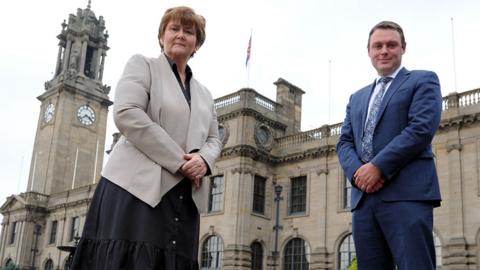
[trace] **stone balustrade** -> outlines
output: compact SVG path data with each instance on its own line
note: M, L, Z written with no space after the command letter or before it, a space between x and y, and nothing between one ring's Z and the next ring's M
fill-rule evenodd
M460 93L455 92L443 97L442 107L442 111L445 111L449 109L455 108L459 108L471 106L480 103L480 88L477 88L472 90Z
M231 94L215 99L215 110L223 110L234 109L238 106L241 105L245 108L255 109L260 110L261 113L264 110L271 112L278 112L278 107L281 105L258 93L254 90L249 88L244 88Z

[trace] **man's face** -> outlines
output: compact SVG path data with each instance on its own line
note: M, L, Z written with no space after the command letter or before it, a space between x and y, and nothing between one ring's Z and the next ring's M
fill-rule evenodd
M377 71L378 75L383 76L389 75L393 73L401 64L402 55L405 53L405 49L402 45L401 40L400 33L392 29L376 29L370 37L370 40L368 48L368 54L371 60L372 64Z

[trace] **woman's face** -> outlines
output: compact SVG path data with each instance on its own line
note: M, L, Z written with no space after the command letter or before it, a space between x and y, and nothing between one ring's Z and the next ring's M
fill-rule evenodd
M195 27L193 26L185 26L180 23L180 21L170 21L167 25L163 34L160 41L163 46L163 50L168 57L174 59L185 58L183 59L188 60L192 54L196 49L196 40L197 42Z

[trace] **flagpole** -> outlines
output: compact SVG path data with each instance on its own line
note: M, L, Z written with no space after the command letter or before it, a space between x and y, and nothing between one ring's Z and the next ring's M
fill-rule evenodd
M453 62L453 66L454 84L454 92L456 92L458 91L457 86L456 66L455 46L454 34L454 30L453 17L451 17L451 24L452 42L452 48Z
M332 70L331 66L332 62L329 58L329 62L328 81L328 123L326 124L330 125L331 121L331 86L332 82L331 81L332 74Z

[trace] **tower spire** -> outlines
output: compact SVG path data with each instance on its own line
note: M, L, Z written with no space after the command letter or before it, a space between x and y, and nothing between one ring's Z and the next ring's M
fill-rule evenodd
M91 7L91 0L88 0L87 8L90 9Z

